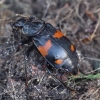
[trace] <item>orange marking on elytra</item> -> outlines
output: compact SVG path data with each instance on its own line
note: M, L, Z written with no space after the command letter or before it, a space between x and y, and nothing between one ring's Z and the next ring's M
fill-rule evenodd
M71 44L70 49L72 50L70 51L75 51L75 47Z
M54 63L58 64L62 64L63 60L62 59L58 59L54 61L56 62Z
M40 46L39 45L38 49L43 56L44 58L47 54L48 56L48 51L51 47L52 45L51 40L49 40L44 44L46 45Z
M62 34L58 29L55 34L52 36L55 38L60 38L64 36L64 34Z

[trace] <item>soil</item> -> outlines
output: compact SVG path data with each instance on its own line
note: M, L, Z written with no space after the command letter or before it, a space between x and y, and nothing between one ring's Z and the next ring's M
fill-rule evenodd
M86 79L82 78L76 79L73 80L69 74L65 73L63 74L61 79L60 79L63 83L65 82L66 87L61 84L62 83L57 80L51 75L53 75L59 79L60 72L54 69L54 72L51 74L46 71L45 61L43 57L40 55L36 49L34 49L31 53L27 59L25 56L25 51L29 48L31 44L26 45L22 46L20 51L18 52L16 51L19 43L23 37L15 37L13 33L12 32L12 24L18 18L22 16L34 16L38 19L41 19L48 23L52 24L55 27L61 30L63 34L67 36L67 37L75 46L76 47L79 58L80 71L82 71L75 77L77 77L83 73L86 75L96 75L100 73L100 0L0 0L0 100L100 100L100 76L97 78L92 78Z

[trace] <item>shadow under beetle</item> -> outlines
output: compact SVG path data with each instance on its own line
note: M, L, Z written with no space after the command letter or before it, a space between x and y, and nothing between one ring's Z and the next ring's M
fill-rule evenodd
M49 71L51 68L55 68L63 70L68 72L74 75L76 75L78 72L78 56L75 47L70 41L62 32L51 25L52 24L46 23L42 20L38 20L33 18L35 17L24 18L22 17L13 23L12 28L12 32L16 35L18 35L20 29L21 31L22 29L22 34L28 37L28 39L20 42L19 46L33 42L33 43L30 47L26 52L27 57L29 54L33 49L33 48L37 48L37 49L40 53L45 59L47 63L47 67Z

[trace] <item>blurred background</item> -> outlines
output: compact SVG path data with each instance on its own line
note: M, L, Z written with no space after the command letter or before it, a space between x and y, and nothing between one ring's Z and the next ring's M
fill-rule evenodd
M100 98L100 0L0 0L0 100L99 100ZM24 56L25 50L31 45L24 45L20 52L16 53L16 49L20 40L22 39L21 37L17 38L13 36L12 29L11 25L17 18L22 16L34 16L38 19L41 19L48 23L52 24L55 27L59 28L62 32L65 36L66 35L75 46L77 50L79 56L79 60L80 68L87 76L79 77L79 79L73 78L69 76L66 76L66 85L72 88L78 92L73 92L66 88L61 86L62 85L51 76L52 75L47 74L43 68L45 62L43 58L37 51L37 50L32 51L28 59L26 60ZM26 84L26 80L27 82L27 87Z

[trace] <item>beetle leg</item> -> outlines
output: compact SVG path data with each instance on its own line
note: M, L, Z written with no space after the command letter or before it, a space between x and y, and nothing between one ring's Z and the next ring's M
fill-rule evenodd
M33 40L30 38L26 39L28 40L24 40L19 43L17 50L17 53L19 51L21 46L25 44L27 44Z
M62 86L66 87L66 85L57 78L54 76L52 72L53 72L53 68L49 63L45 64L47 65L46 68L47 66L47 71L51 76L62 84Z
M21 45L22 47L22 45L30 43L32 40L31 38L26 39L28 40L24 40L19 43L19 45Z
M34 44L34 42L28 49L25 54L26 56L27 58L32 50L33 52L34 47L35 49L36 47Z
M47 67L49 72L52 73L53 72L53 68L50 64L46 62L46 67Z
M53 75L51 71L50 72L50 68L49 70L47 66L47 72L56 80L60 82L63 87L66 87L66 85Z
M13 27L12 32L16 38L17 36L18 38L18 32L19 34L18 29L14 29Z
M59 79L52 74L48 68L47 66L47 72L56 80L61 83L61 85L65 88L69 89L70 91L77 92L77 91L69 87Z

